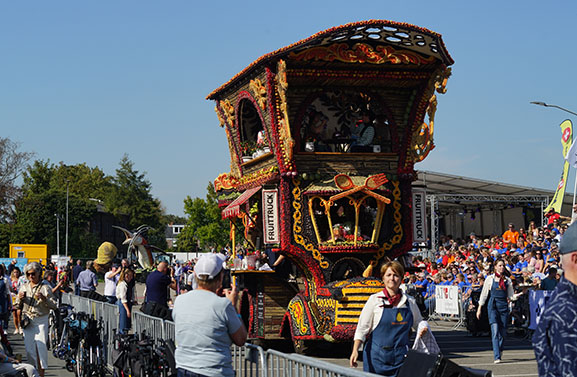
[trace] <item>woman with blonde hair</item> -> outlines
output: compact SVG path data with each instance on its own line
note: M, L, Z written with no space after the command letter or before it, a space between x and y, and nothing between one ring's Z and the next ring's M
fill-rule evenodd
M57 309L57 302L48 283L42 280L42 266L36 262L31 262L25 266L24 271L28 281L20 287L16 305L20 307L22 311L22 316L26 315L30 322L26 326L24 320L20 323L24 333L24 340L28 361L36 367L40 376L44 377L44 372L48 365L47 350L46 341L48 334L49 313L51 309Z
M135 301L134 285L129 284L133 281L135 274L133 270L129 268L124 268L120 274L116 287L116 295L117 301L116 303L119 308L119 324L118 333L124 333L131 328L131 317L132 307Z
M397 260L383 265L380 271L385 287L381 292L371 295L367 301L360 315L354 337L353 349L350 358L350 367L357 367L359 348L364 342L363 359L363 371L385 375L395 375L401 366L409 347L409 335L411 327L418 332L418 338L428 332L428 325L422 318L418 307L414 299L401 291L400 287L405 272L403 267Z

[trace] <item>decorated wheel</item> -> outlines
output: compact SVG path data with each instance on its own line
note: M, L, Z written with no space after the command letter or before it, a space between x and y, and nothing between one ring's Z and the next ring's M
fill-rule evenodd
M295 353L300 354L305 354L308 349L308 346L305 340L301 339L293 339L293 345Z

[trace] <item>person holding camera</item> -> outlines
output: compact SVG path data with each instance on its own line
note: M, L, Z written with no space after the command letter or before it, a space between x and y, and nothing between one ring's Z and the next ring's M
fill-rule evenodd
M51 309L56 310L58 308L56 299L49 284L42 280L42 266L36 262L31 262L25 266L24 271L29 282L21 286L17 297L16 305L22 309L22 319L20 323L24 333L24 341L27 354L27 359L33 363L41 377L44 377L44 371L48 365L48 357L46 341L48 332L49 322L49 313Z
M170 319L170 314L168 304L169 294L168 287L176 292L176 281L174 278L174 271L169 267L167 262L163 261L158 264L157 269L149 274L146 280L146 288L145 303L143 309L141 309L144 313L156 317L166 319Z
M201 256L195 266L194 272L198 283L198 288L176 297L172 316L175 324L176 344L175 358L178 377L206 377L219 376L232 377L236 375L232 365L231 348L232 343L241 346L245 343L247 336L247 331L235 307L238 296L238 291L231 289L222 289L225 272L223 265L225 258L222 254L207 253ZM225 297L219 297L218 292L222 291Z

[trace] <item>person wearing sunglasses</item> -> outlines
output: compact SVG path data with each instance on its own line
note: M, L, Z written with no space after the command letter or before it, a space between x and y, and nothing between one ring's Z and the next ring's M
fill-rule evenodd
M24 341L27 354L27 360L38 369L39 376L44 377L44 372L48 365L48 356L46 342L49 324L49 313L51 309L57 310L57 301L48 282L42 280L42 266L36 262L31 262L25 266L24 271L28 282L21 286L17 298L16 304L30 319L29 324L23 329L24 333Z

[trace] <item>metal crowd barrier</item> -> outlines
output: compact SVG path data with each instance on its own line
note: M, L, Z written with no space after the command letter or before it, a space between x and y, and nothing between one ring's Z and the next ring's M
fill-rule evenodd
M287 354L274 350L268 350L264 351L262 347L247 343L242 348L235 345L231 346L232 365L237 377L251 377L300 376L305 377L309 376L322 377L365 377L376 375L345 367L339 366L313 358L294 354ZM156 339L161 338L175 340L174 323L150 316L134 310L132 317L133 329L135 333L145 332Z
M436 298L430 301L429 310L429 315L428 320L434 322L437 320L455 321L456 319L456 324L451 328L456 329L460 327L464 327L466 324L466 316L467 306L469 302L470 294L465 299L465 292L472 289L469 285L468 287L459 288L457 301L458 307L458 314L454 314L438 313L436 310Z
M376 375L345 367L336 365L310 357L294 354L287 354L271 349L264 351L262 347L248 343L241 347L234 345L231 348L232 363L237 377L278 377L282 376L323 377L367 377ZM119 316L118 306L92 300L71 294L63 294L62 302L73 306L77 312L82 311L93 314L97 318L102 317L104 323L103 338L108 370L113 370L111 355L109 351L113 349L113 336L118 326ZM132 330L138 334L144 332L156 340L161 339L175 339L175 328L173 322L150 316L135 310L132 314Z
M68 293L62 293L62 303L72 305L76 312L83 312L94 315L96 319L102 318L102 325L103 323L102 334L103 346L108 368L111 371L113 363L111 350L113 350L114 336L119 324L119 310L117 305L111 304L104 302L96 301L83 297Z
M376 376L378 375L346 367L336 365L320 360L296 354L287 354L274 350L267 350L265 354L266 358L266 370L262 377L282 377L286 376L319 377L331 376L332 377L361 377Z

